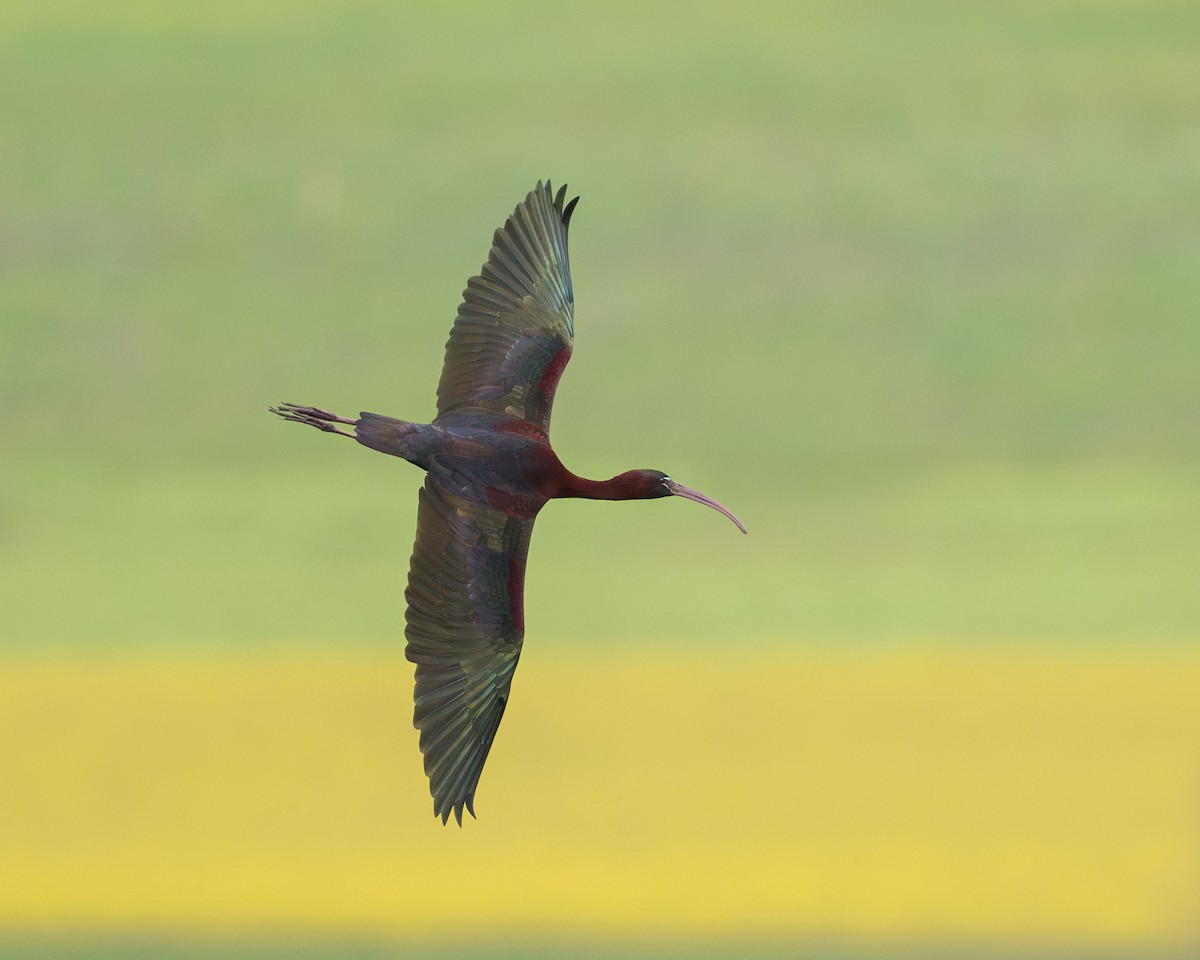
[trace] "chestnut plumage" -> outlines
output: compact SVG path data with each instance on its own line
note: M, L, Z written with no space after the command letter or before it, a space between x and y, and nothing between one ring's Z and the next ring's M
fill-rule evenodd
M315 407L287 404L269 408L282 418L352 438L375 450L400 457L428 471L418 504L416 537L406 593L406 657L415 664L415 719L436 814L445 824L452 813L461 825L463 808L472 814L477 783L507 703L524 636L523 584L534 517L549 499L560 497L618 500L681 496L717 509L745 532L743 524L721 504L655 470L631 470L603 482L578 477L561 464L547 437L555 390L573 349L573 297L567 251L568 225L578 197L564 205L566 190L539 183L495 234L486 264L468 283L448 340L433 423L421 424L365 412L355 421Z

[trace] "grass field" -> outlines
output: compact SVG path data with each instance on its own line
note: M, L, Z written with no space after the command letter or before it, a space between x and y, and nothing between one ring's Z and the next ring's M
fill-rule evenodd
M0 951L19 957L454 954L497 939L515 956L716 951L880 957L970 954L1184 956L1200 938L1196 691L1200 549L1200 122L1200 22L1187 2L604 4L73 3L13 1L0 6L0 402ZM571 229L578 343L555 408L554 441L567 465L588 476L653 466L720 498L747 520L749 538L691 504L558 503L539 519L528 576L528 652L480 794L481 821L450 832L431 820L409 721L399 625L418 471L270 420L264 407L280 399L426 418L458 291L485 256L489 234L539 177L566 180L583 196Z

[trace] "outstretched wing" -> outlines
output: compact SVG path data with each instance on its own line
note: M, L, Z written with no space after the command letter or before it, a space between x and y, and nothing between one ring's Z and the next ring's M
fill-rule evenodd
M546 433L557 383L570 356L573 342L573 296L567 252L568 224L578 197L564 206L565 185L554 195L550 183L539 183L493 236L493 245L479 276L470 278L447 344L443 370L438 389L438 414L479 411L504 414L530 422Z
M534 518L513 517L494 507L455 496L429 475L420 494L416 538L407 591L406 657L416 664L415 720L436 813L446 823L452 811L461 825L463 806L472 814L475 789L508 699L511 680L522 647L524 570Z

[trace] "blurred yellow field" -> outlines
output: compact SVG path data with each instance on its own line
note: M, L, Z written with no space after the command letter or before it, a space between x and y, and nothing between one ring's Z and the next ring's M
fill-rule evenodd
M857 653L763 648L701 652L657 648L651 652L560 656L542 648L528 654L477 801L480 818L461 829L434 821L409 721L409 668L400 655L365 651L203 659L139 655L86 662L10 659L0 682L0 732L5 744L5 788L0 794L0 928L22 930L128 931L170 929L224 937L268 929L407 938L523 935L807 939L833 936L867 944L936 941L1177 948L1196 942L1200 888L1200 656L1184 651L1055 653L896 648Z

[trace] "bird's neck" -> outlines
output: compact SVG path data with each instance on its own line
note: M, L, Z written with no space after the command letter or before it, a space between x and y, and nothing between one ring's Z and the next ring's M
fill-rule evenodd
M644 479L639 471L629 471L607 480L592 480L571 474L563 484L557 496L561 497L582 498L598 500L617 500L644 499L650 496Z

